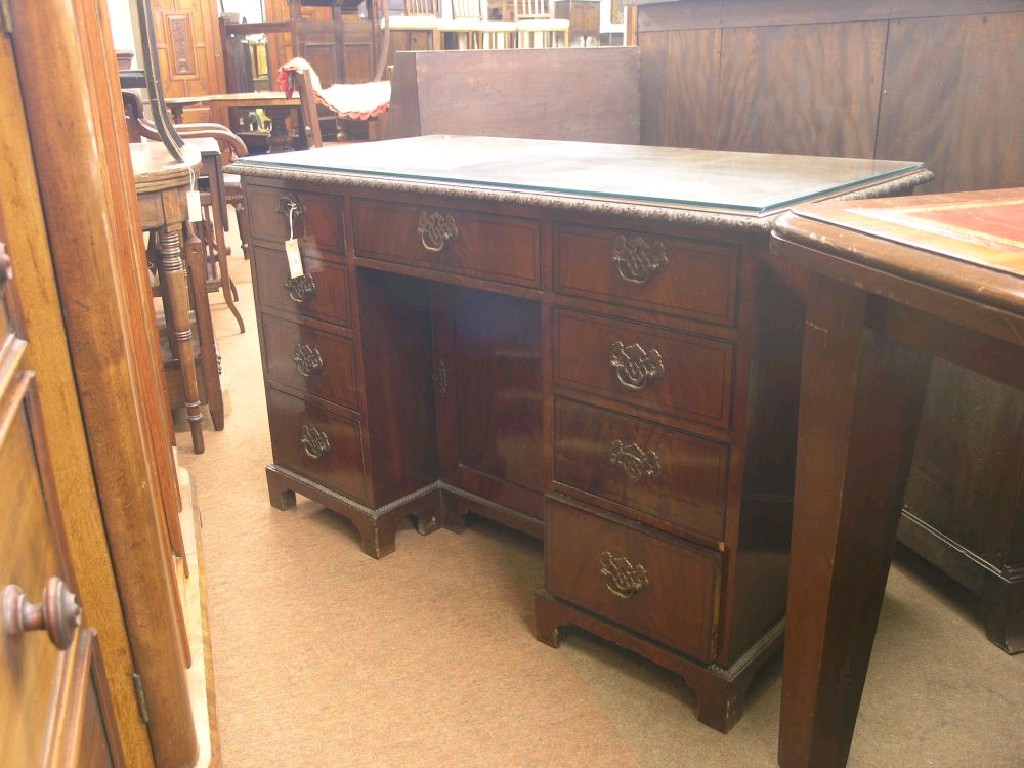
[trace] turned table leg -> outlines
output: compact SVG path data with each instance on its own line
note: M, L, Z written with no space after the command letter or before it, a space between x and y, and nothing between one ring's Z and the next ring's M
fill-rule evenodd
M164 289L167 302L165 309L168 337L173 351L177 357L182 382L187 419L195 453L200 454L205 451L200 392L189 317L189 304L187 278L182 255L182 228L165 226L157 230L160 278Z

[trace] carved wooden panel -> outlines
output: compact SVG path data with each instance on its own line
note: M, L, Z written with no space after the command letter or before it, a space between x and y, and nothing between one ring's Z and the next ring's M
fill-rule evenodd
M171 66L172 76L176 78L191 76L198 77L198 69L195 57L195 40L192 31L192 17L186 14L182 15L175 14L166 16L168 47L168 60Z
M170 97L208 94L224 92L224 69L220 41L217 3L213 0L152 0L154 31L157 42L157 50L165 96ZM197 110L186 110L186 120L211 120L208 108Z

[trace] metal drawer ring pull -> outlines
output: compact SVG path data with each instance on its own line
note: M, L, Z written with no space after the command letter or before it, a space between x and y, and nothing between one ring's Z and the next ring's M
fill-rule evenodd
M621 467L630 481L635 482L644 477L655 477L661 472L661 464L658 455L653 451L647 451L635 442L627 445L621 440L614 440L611 444L609 454L609 460L611 464Z
M625 599L629 599L650 586L650 581L645 566L639 563L633 564L627 558L613 556L609 551L605 551L601 554L600 565L600 572L607 588L613 595Z
M308 274L304 274L297 277L286 280L284 285L291 299L296 303L302 303L314 295L316 291L316 286L312 276Z
M313 374L322 372L324 368L324 362L321 354L318 349L305 344L297 343L293 357L293 361L300 375L304 377L308 377Z
M646 285L657 273L666 269L668 265L664 242L656 242L651 246L643 237L637 236L628 242L624 236L617 236L612 245L612 260L616 265L620 276L625 282L636 285Z
M302 428L300 441L307 456L315 460L319 459L330 453L331 449L331 445L327 433L313 426L305 425Z
M629 389L637 391L647 386L650 382L660 378L665 375L665 366L661 355L656 348L652 348L649 354L638 342L626 347L622 341L615 341L612 346L609 361L610 366L614 369L616 377L621 384Z
M429 214L425 211L420 211L417 230L424 248L429 251L434 253L442 251L450 241L454 241L458 236L458 231L454 216L436 211Z

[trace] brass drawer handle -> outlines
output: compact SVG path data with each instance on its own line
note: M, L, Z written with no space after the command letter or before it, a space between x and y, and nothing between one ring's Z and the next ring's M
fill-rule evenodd
M288 217L290 230L293 226L295 221L306 213L306 208L301 196L296 193L284 195L279 199L278 211Z
M284 285L291 299L296 303L302 303L314 295L316 291L316 286L312 276L308 274L304 274L295 278L291 278L285 281Z
M313 426L305 425L302 428L300 441L306 454L312 459L317 460L329 454L331 450L331 445L327 433Z
M622 440L614 440L611 444L609 454L609 460L611 464L621 467L630 481L635 482L644 477L655 477L661 472L661 464L658 455L652 450L648 451L635 442L626 445Z
M607 588L613 595L625 599L629 599L650 586L650 581L645 566L639 563L634 565L627 558L613 556L608 550L601 553L600 572Z
M25 591L19 586L12 584L6 586L3 595L3 624L5 634L11 637L19 636L27 632L45 630L54 646L65 651L71 644L76 630L80 625L82 612L76 597L59 577L53 576L47 581L40 603L32 603L28 601Z
M612 260L616 265L620 276L625 282L641 286L647 284L651 278L668 267L668 261L663 242L656 242L651 246L643 237L637 236L628 242L624 236L617 236L613 242L612 249Z
M617 341L612 344L609 362L610 366L615 370L616 377L621 384L630 390L641 390L652 381L661 378L665 373L665 368L661 354L653 347L649 354L637 342L627 347L622 341Z
M304 344L298 343L295 348L295 352L293 356L293 361L300 375L307 377L315 373L321 373L324 368L324 362L321 354L317 348Z
M420 211L417 231L420 236L423 247L430 252L441 252L450 241L454 241L458 236L458 231L454 216L436 211L429 214L425 211Z

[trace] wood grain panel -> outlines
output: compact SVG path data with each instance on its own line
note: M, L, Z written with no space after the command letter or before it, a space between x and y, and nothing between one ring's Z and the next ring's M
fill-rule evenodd
M361 427L358 421L309 405L302 400L273 390L268 390L268 404L269 426L273 448L274 462L310 478L355 501L365 501L366 497ZM309 434L326 436L323 453L317 457L317 451L308 452L302 440Z
M725 444L665 428L653 423L623 416L562 398L555 398L555 434L554 479L583 491L639 511L641 521L651 523L643 516L650 516L696 533L721 541L724 531L729 446ZM620 455L633 445L632 457L646 454L644 472L629 475L638 468L629 464L630 459Z
M546 586L552 593L640 633L704 660L711 657L720 560L716 553L650 534L614 518L592 514L548 498L546 502ZM625 558L629 564L618 561L623 568L643 568L647 586L627 598L612 592L602 571L611 558Z
M920 189L923 193L1018 186L1024 184L1024 104L1020 84L1024 82L1024 12L989 16L981 15L893 21L891 28L879 125L877 157L884 158L904 157L922 161L937 173L936 180Z
M718 125L719 72L722 34L717 29L684 33L657 33L643 34L640 41L642 66L641 91L641 139L643 144L712 149L717 148Z
M787 26L797 24L812 24L984 13L1019 10L1019 0L902 0L898 4L887 0L813 0L728 0L688 0L684 2L666 2L662 0L637 0L636 4L642 6L639 15L639 28L644 32L694 29L763 26Z
M559 223L554 228L554 284L556 292L604 301L627 304L643 309L668 312L720 324L731 325L735 322L739 248L710 242L666 236L659 232L577 226ZM657 256L665 257L655 271L629 271L630 255L651 257L647 263L657 263ZM615 256L622 258L625 263L615 261Z
M304 276L296 281L291 281L287 258L283 252L256 246L253 251L252 268L261 307L270 308L290 315L316 318L345 327L350 326L350 302L347 270L308 255L303 256Z
M425 200L419 206L357 199L352 202L352 235L356 256L378 258L442 271L446 274L463 275L529 287L540 287L540 224L537 219L454 209L446 200L435 201ZM438 214L451 218L455 225L451 239L444 241L439 250L428 250L429 235L420 234L423 215L434 216Z
M598 48L521 49L399 52L396 56L388 138L439 133L621 143L635 143L640 133L640 56L636 48L606 47Z
M567 387L614 399L628 408L643 408L689 420L726 428L731 425L731 408L734 348L731 344L682 333L674 333L644 325L593 315L556 310L554 317L554 382L556 386ZM631 381L611 361L622 356L615 346L620 343L630 359L642 366L642 360L662 359L661 375L650 376L639 381Z
M266 187L246 185L246 207L251 211L261 211L262 215L250 215L250 231L253 239L263 240L283 250L285 240L292 236L298 239L302 255L309 253L325 258L331 258L327 253L320 253L320 249L342 252L342 219L340 199L332 196L274 187ZM281 206L289 199L296 200L304 211L300 214L292 217L290 226L289 217Z
M263 350L268 380L302 393L330 400L353 410L358 410L353 343L351 339L307 327L298 323L284 321L268 314L261 317L264 346Z
M872 158L885 52L887 21L858 23L735 29L723 31L718 149L727 150Z

